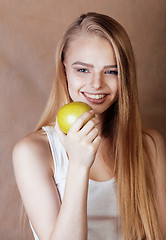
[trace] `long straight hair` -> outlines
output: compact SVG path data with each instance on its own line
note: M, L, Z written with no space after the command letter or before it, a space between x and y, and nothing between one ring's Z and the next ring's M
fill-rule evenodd
M82 15L75 21L71 24L65 33L57 48L56 57L56 74L52 89L47 106L36 129L39 130L45 125L54 126L57 113L61 106L71 101L68 91L66 77L63 62L71 41L80 34L94 34L109 41L114 50L117 62L119 85L119 95L116 101L103 115L103 134L113 146L114 156L114 168L117 181L118 204L121 217L122 217L122 226L124 240L141 240L146 239L150 240L161 239L158 220L156 202L155 181L154 162L151 158L150 150L146 138L146 133L143 132L141 122L138 99L135 63L131 44L128 36L125 30L117 21L106 15L91 12Z

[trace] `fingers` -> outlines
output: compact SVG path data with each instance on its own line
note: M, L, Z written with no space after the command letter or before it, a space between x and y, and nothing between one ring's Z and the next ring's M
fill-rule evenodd
M74 162L74 164L78 164L81 166L91 167L95 159L96 154L100 143L101 142L101 138L99 135L99 131L97 127L99 123L99 121L97 117L92 118L95 112L91 111L85 113L78 118L74 123L70 129L67 135L62 132L59 127L57 122L56 121L55 129L58 134L59 137L62 144L63 145L70 160L70 162Z
M91 117L92 119L92 117L94 114L93 110L92 110L88 112L86 112L79 117L77 119L71 127L68 133L73 132L78 132Z
M99 133L97 128L95 126L87 135L87 141L89 142L93 142L98 135L98 133Z
M93 117L94 113L93 111L88 111L90 112L86 112L79 117L74 123L69 130L67 135L62 132L59 127L57 120L56 121L55 129L58 134L59 137L62 144L65 145L65 141L67 136L75 136L75 139L80 139L81 142L84 138L84 141L87 143L94 143L92 144L98 146L100 142L99 131L97 127L97 126L99 123L99 119L95 117ZM76 134L78 135L75 135Z
M86 134L86 135L91 131L92 131L93 128L97 127L97 126L99 123L99 119L95 117L95 118L90 119L82 128L80 131L80 134Z
M99 136L97 136L94 140L93 142L96 146L98 148L101 142L101 137Z
M94 148L95 146L96 152L97 150L98 149L101 142L101 137L99 135L94 139L93 144Z
M91 117L95 114L94 113L93 111L89 111L80 116L75 122L70 129L68 133L70 135L72 133L77 132L80 139L80 140L84 138L85 139L87 143L92 143L99 134L98 127L97 129L97 124L99 124L99 119L95 117L93 118Z

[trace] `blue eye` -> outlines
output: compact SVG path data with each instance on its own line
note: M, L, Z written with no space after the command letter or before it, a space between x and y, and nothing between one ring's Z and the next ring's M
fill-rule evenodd
M86 73L90 72L86 69L82 68L81 69L77 69L78 72Z
M114 70L109 70L104 72L106 73L104 74L109 74L118 75L118 71Z

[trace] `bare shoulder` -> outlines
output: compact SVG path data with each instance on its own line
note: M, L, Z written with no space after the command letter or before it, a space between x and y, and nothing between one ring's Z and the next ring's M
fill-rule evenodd
M153 129L145 129L144 132L148 141L150 149L152 153L152 157L156 159L155 172L156 190L157 208L161 230L163 237L163 239L166 239L166 230L165 226L166 220L166 210L165 206L166 200L166 189L165 185L166 181L166 152L165 141L162 135L157 131Z
M156 178L160 183L160 188L161 186L165 186L166 178L166 148L165 141L162 135L157 130L153 129L144 129L143 131L147 140L149 146L150 152L151 150L151 155L154 161L156 174ZM166 187L162 187L164 188Z
M38 132L34 132L29 134L17 142L14 147L13 152L13 156L18 156L23 154L24 156L25 154L32 155L42 155L42 153L46 151L47 147L47 140L45 135Z
M17 164L19 165L26 164L30 165L30 164L34 165L36 164L40 165L44 165L43 164L49 167L53 167L51 154L47 136L46 135L44 132L34 132L29 134L16 143L13 149L13 163L17 168Z
M164 138L160 132L155 129L149 128L144 128L143 131L144 133L148 143L151 151L156 154L161 156L162 155L164 156L166 153L165 154L166 148L166 143Z
M29 134L21 139L15 144L14 148L14 152L17 151L19 151L31 149L33 151L37 151L42 149L42 147L46 147L47 139L46 135L44 133L40 132L33 132Z
M59 195L53 176L54 176L53 163L52 157L47 137L47 135L40 132L35 132L28 135L23 138L14 146L13 153L13 163L15 178L19 192L28 216L34 228L40 239L48 239L56 221L60 207L60 200Z
M162 143L165 143L164 139L162 135L158 130L151 128L144 128L143 130L145 134L146 134L150 136L155 140L158 142L158 141Z

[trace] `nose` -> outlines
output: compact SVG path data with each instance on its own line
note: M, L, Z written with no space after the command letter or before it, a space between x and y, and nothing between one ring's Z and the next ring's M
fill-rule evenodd
M103 83L102 74L100 73L96 73L92 75L91 83L91 87L95 89L100 89L102 87Z

